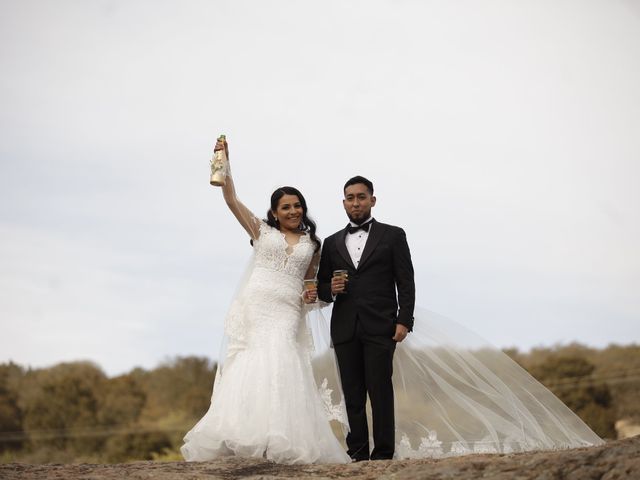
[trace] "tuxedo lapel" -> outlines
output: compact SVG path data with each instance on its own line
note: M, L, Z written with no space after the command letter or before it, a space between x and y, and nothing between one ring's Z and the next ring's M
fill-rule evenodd
M336 238L336 247L338 252L349 265L355 270L355 266L354 266L350 255L346 247L346 242L345 242L347 231L346 226L345 229L337 234L335 238Z
M360 260L358 268L362 268L363 264L365 263L377 246L379 242L384 235L385 227L374 220L371 225L369 235L367 239L363 253Z

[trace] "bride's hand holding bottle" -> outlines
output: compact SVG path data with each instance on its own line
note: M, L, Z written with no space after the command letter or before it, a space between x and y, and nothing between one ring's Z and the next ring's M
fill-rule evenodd
M228 158L229 158L228 146L225 135L220 135L217 140L214 151L213 157L211 161L211 171L210 184L214 186L220 186L224 187L226 183L226 179L229 174Z
M234 182L232 178L228 160L229 156L229 148L225 135L220 135L217 139L214 149L214 153L211 163L211 175L210 184L216 186L220 186L223 194L224 199L228 207L245 230L250 235L251 239L255 240L259 237L260 219L253 214L237 197Z

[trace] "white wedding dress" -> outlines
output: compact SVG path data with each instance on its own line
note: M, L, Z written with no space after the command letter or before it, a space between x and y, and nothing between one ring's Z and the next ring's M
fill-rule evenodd
M303 280L314 255L315 245L306 234L300 237L299 243L291 248L279 230L261 222L259 236L254 242L254 260L247 279L233 303L225 323L227 341L226 358L216 378L210 409L185 437L185 443L181 450L186 461L202 461L227 455L265 458L280 463L343 463L351 461L330 427L330 419L345 419L340 405L332 404L327 382L321 382L319 389L313 374L311 362L313 355L311 335L305 322L302 302Z

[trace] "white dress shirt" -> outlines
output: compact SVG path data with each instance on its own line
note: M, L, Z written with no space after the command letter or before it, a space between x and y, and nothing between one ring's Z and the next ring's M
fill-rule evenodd
M345 242L348 252L354 265L357 269L369 235L370 229L369 231L359 230L354 233L347 232ZM363 224L368 223L373 219L370 216ZM351 226L356 227L358 225L350 221Z

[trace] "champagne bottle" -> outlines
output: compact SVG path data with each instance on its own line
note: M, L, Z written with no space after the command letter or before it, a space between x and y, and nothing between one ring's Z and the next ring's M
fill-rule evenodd
M214 152L211 162L211 171L210 184L214 186L224 186L228 170L228 161L226 151L226 135L220 135L217 140L223 142L224 148Z

